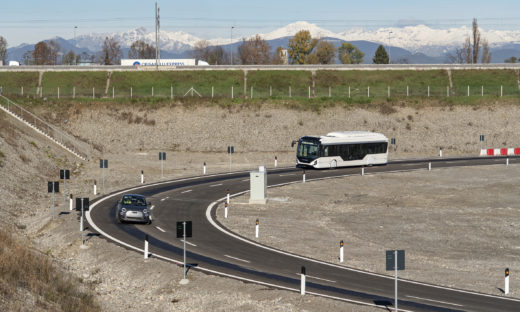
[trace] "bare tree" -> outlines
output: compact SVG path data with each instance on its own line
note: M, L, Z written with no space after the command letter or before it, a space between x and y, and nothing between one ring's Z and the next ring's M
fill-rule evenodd
M471 40L470 37L467 37L464 44L462 49L463 51L464 62L470 64L471 64L473 59L472 58Z
M190 52L191 56L195 58L196 59L200 59L205 60L207 61L209 53L209 42L205 40L202 40L195 43L194 49Z
M25 52L22 57L22 61L23 65L34 65L34 50L29 50Z
M7 42L5 38L1 36L0 37L0 61L4 64L6 63L7 53Z
M63 56L62 63L62 64L67 65L75 65L80 61L81 57L81 55L80 54L76 54L71 50Z
M238 52L241 63L246 65L251 64L270 64L272 61L271 51L270 53L271 48L267 42L258 35L253 38L248 39L250 40L243 39L242 44L238 48Z
M491 54L488 42L485 38L483 41L482 39L482 57L481 62L486 64L491 62Z
M133 42L128 53L128 58L133 59L155 59L155 54L156 50L154 46L150 45L145 42L141 40L136 40L138 41Z
M474 64L478 63L479 60L480 44L481 37L476 18L473 19L472 28L472 35L473 39L472 52L472 63Z
M103 44L101 57L102 59L103 64L108 65L116 65L120 64L120 61L122 57L122 54L120 46L118 42L113 38L106 37Z

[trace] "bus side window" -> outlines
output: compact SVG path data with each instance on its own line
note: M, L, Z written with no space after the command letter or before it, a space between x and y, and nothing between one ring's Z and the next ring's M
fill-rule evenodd
M328 157L329 155L329 147L327 146L326 145L323 149L323 157Z

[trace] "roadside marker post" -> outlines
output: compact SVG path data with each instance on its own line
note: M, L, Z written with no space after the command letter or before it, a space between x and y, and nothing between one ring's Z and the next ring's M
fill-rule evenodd
M141 170L141 184L144 184L144 172L145 171Z
M506 166L509 166L509 158L506 158Z
M509 294L509 275L510 273L509 268L506 268L505 271L505 281L504 294Z
M161 162L161 178L165 177L164 176L164 162L166 159L166 152L159 152L159 159Z
M342 239L340 242L340 263L343 263L344 261L344 242Z
M227 220L228 216L228 203L225 203L225 217Z
M306 281L306 269L303 265L301 268L301 287L300 291L301 295L305 295Z
M276 169L278 161L277 159L277 156L275 156L274 165Z
M69 205L69 210L72 211L73 209L73 194L70 194Z
M259 236L259 219L256 219L255 235L256 238L260 237Z
M481 147L481 151L483 148L483 143L485 138L484 135L481 134L479 139L481 144L480 143Z
M230 191L228 188L226 191L226 202L229 206L230 202Z
M305 170L303 170L303 180L302 180L304 184L306 181L306 177Z
M203 175L206 175L206 162L204 162L203 165Z
M148 234L145 234L144 251L144 258L145 260L148 259L149 253L148 251L149 247Z
M55 202L54 197L55 192L59 192L59 182L57 181L48 181L48 193L52 193L52 219L54 219L54 218L55 212L54 214L55 206Z
M428 170L431 171L431 162L429 162L428 165Z
M364 176L365 174L365 168L364 167L360 168L362 169L361 172L361 176Z
M95 179L94 181L93 190L93 194L96 195L97 195L97 184Z
M443 158L441 157L443 157L443 153L442 148L441 146L439 152L439 157Z

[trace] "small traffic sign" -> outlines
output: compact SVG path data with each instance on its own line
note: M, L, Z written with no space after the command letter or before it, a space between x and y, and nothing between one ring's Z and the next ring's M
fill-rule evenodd
M192 221L181 221L176 223L176 233L177 238L183 238L184 236L183 226L183 222L187 223L186 224L186 237L192 237Z
M394 250L387 250L386 253L386 270L395 270L395 265ZM397 270L404 270L405 268L405 251L403 250L397 250Z
M48 184L48 192L51 193L56 192L54 193L59 192L59 182L53 181L49 181Z
M60 169L60 179L64 179L62 180L68 179L66 180L70 179L70 170L66 170Z

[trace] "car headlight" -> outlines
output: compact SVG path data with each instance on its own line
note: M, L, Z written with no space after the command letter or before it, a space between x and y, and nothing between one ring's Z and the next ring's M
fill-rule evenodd
M121 212L124 213L126 212L126 208L122 207L124 208L121 208Z
M148 210L147 209L143 209L143 212L145 215L148 214Z

